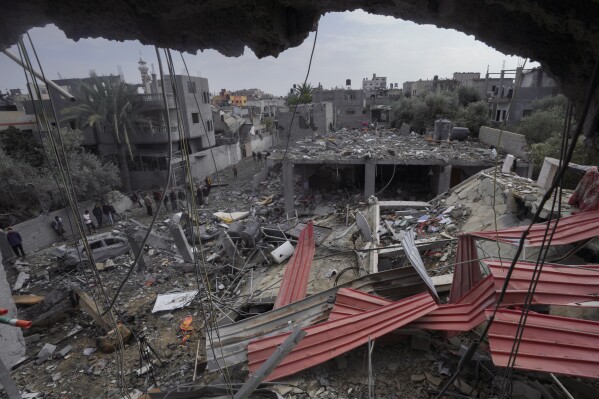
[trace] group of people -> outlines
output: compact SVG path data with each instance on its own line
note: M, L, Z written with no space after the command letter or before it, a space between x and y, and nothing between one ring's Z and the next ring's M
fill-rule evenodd
M113 205L105 201L104 204L96 203L92 211L93 216L96 218L98 229L102 229L103 225L108 225L112 226L114 223L114 215L116 214L116 210ZM82 216L84 222L90 234L97 231L96 226L93 222L89 210L85 210Z
M264 157L261 151L255 152L253 150L252 155L252 157L254 162L262 162L264 159L264 162L266 162L268 157L272 154L269 151L264 154Z

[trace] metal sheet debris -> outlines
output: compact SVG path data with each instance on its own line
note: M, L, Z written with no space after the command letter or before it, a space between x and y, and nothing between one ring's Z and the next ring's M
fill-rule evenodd
M422 293L382 307L340 319L327 322L306 328L306 336L275 369L264 381L272 381L290 375L328 360L366 343L371 339L376 339L413 321L435 310L438 306L430 294ZM266 361L289 334L282 334L277 336L261 339L251 342L248 346L248 363L250 372L254 372Z
M163 311L178 309L183 307L191 303L198 293L198 290L184 292L165 294L159 294L156 299L156 301L152 310L152 313Z
M274 309L284 306L302 299L306 296L308 278L314 255L315 248L313 224L310 221L299 236L297 247L295 252L286 266L285 271L280 287L279 292L274 305Z
M332 228L317 225L313 225L315 243L317 246L322 244L322 243L328 236L332 232ZM308 225L305 223L301 223L301 222L283 232L288 235L294 238L298 239L300 235L303 230Z
M411 229L406 232L401 242L406 256L412 265L421 277L429 289L429 291L439 302L439 297L433 282L428 274L419 252L415 244L415 231Z
M527 319L515 362L514 367L518 369L564 374L580 377L599 378L599 322L539 314L530 311ZM493 361L496 366L507 367L509 358L522 311L499 309L495 316L495 320L489 331L489 341ZM487 315L491 314L493 310L488 310Z

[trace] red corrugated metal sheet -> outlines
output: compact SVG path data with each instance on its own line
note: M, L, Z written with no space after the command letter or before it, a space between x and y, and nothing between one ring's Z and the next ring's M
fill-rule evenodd
M519 349L514 368L556 373L582 377L599 378L599 322L538 314L530 312ZM520 311L506 310L499 310L489 332L490 347L494 364L503 367L507 366L509 356L515 336L520 315ZM491 314L493 310L488 310L487 315Z
M454 275L449 298L449 303L457 303L461 297L479 282L482 280L482 276L479 263L477 251L474 238L463 234L459 236L456 252L456 264L454 270Z
M434 330L455 331L468 331L485 321L485 309L495 304L495 289L492 276L488 276L469 291L457 304L439 305L438 309L422 317L413 323L409 327ZM358 314L368 310L378 308L392 302L379 297L350 289L340 289L337 295L335 304L329 316L329 321L341 319L348 316Z
M486 308L495 305L495 293L492 276L487 276L462 297L457 304L440 305L438 309L412 323L410 327L434 330L455 331L468 331L485 321L486 317L485 312Z
M304 330L307 334L303 339L283 360L264 381L271 381L293 374L331 359L368 342L368 338L375 339L414 321L439 307L429 293L422 293L363 313L309 327ZM251 342L248 346L249 372L254 372L273 354L277 347L286 339L289 334L282 334L277 336L261 339Z
M308 279L315 251L314 230L312 222L309 222L306 227L300 234L295 252L286 267L277 298L274 305L274 309L287 305L302 299L306 297Z
M559 219L556 229L550 245L564 245L596 237L599 233L599 211L594 211L577 214ZM498 241L514 245L518 245L523 233L529 226L521 226L497 231L472 232L467 234L474 236L491 240ZM545 239L545 232L547 228L547 223L542 223L533 225L525 241L526 245L532 247L541 246ZM551 232L555 223L556 222L552 222L549 228L549 232Z
M569 305L581 302L595 301L599 300L599 265L585 265L584 267L592 270L587 270L579 268L573 268L566 265L545 264L542 269L532 302L536 304L559 305ZM535 264L530 262L517 262L509 282L503 305L524 304L532 278ZM504 285L510 262L503 262L498 261L485 261L494 277L495 289L499 293Z
M368 294L354 289L343 288L338 291L335 299L335 303L329 315L328 321L338 320L345 317L361 313L365 311L378 308L393 303L392 301L373 295Z

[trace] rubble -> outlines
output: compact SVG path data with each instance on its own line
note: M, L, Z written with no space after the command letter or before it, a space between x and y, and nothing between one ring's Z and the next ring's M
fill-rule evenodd
M19 316L30 315L35 327L27 335L27 360L19 364L12 374L20 388L39 375L28 389L68 397L81 395L80 386L89 386L88 397L119 397L138 388L140 395L153 385L161 390L150 397L173 391L183 394L187 383L209 386L218 383L218 366L227 365L232 381L241 385L264 361L289 332L299 327L308 334L280 364L265 380L277 379L274 391L298 399L313 395L344 398L364 397L368 390L364 333L377 341L372 355L373 383L377 397L422 397L445 386L461 356L460 347L475 337L470 331L485 320L485 312L494 302L502 274L483 280L455 304L447 304L447 291L452 282L460 235L468 231L494 230L496 212L499 228L523 224L543 194L527 180L508 173L480 172L443 195L424 201L360 201L341 192L319 198L322 214L305 216L282 213L280 170L271 170L259 190L253 190L251 178L229 186L215 187L209 204L175 218L166 212L157 223L146 246L139 245L147 229L143 209L135 215L136 222L122 223L111 229L122 233L131 228L131 249L142 251L145 266L126 281L113 309L103 316L108 304L101 294L104 288L110 301L125 277L134 255L131 251L102 261L100 288L91 265L78 269L51 271L57 261L52 248L28 257L28 265L9 266L12 286L22 272L31 274L19 294L43 297L41 303L30 305L19 302ZM451 389L457 394L491 398L494 387L480 363L497 373L493 343L490 348L483 348ZM275 307L287 271L292 272L293 257L303 258L306 279L294 278L306 294ZM517 368L514 373L529 386L541 393L536 383L553 388L554 382ZM313 258L306 257L300 243L306 226L313 226ZM407 138L444 157L456 149L448 144L424 143ZM372 158L381 155L371 142L360 142L356 134L354 156L368 149ZM467 150L463 157L488 156L467 141L456 144ZM402 157L415 148L392 145L386 157ZM54 352L42 356L44 364L33 362L44 345L53 345ZM241 221L213 216L218 212L232 216L235 212L248 213ZM130 388L119 389L120 360ZM355 342L333 350L335 339L350 339L355 333ZM562 302L569 300L555 283L551 294ZM312 362L299 354L312 344L311 355L322 349ZM507 304L521 304L517 285ZM421 299L425 305L402 309L402 304ZM116 341L115 321L124 340L122 349ZM514 277L528 279L524 265ZM503 266L487 263L488 274ZM544 298L544 276L540 281L539 298ZM445 337L446 331L463 332L458 336ZM322 149L342 156L336 151L337 145ZM369 232L360 234L357 219ZM575 208L563 206L564 217ZM364 322L364 313L377 316ZM342 132L343 141L355 135ZM545 274L556 270L546 265ZM590 293L580 291L577 299Z

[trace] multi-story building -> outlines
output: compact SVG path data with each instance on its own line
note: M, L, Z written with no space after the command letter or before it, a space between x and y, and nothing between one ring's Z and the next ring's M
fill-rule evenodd
M363 91L367 92L376 91L382 89L387 89L387 78L385 77L376 76L374 73L372 79L364 78L363 77L362 86Z
M365 93L363 89L356 90L340 88L325 90L321 86L314 89L312 93L312 102L316 104L328 102L332 103L333 112L334 116L333 121L334 128L338 129L343 128L350 128L359 127L364 122L369 120L369 116L365 107Z
M247 97L244 95L236 95L230 92L225 89L221 89L220 93L212 98L212 104L217 107L224 106L237 106L239 107L247 105Z

